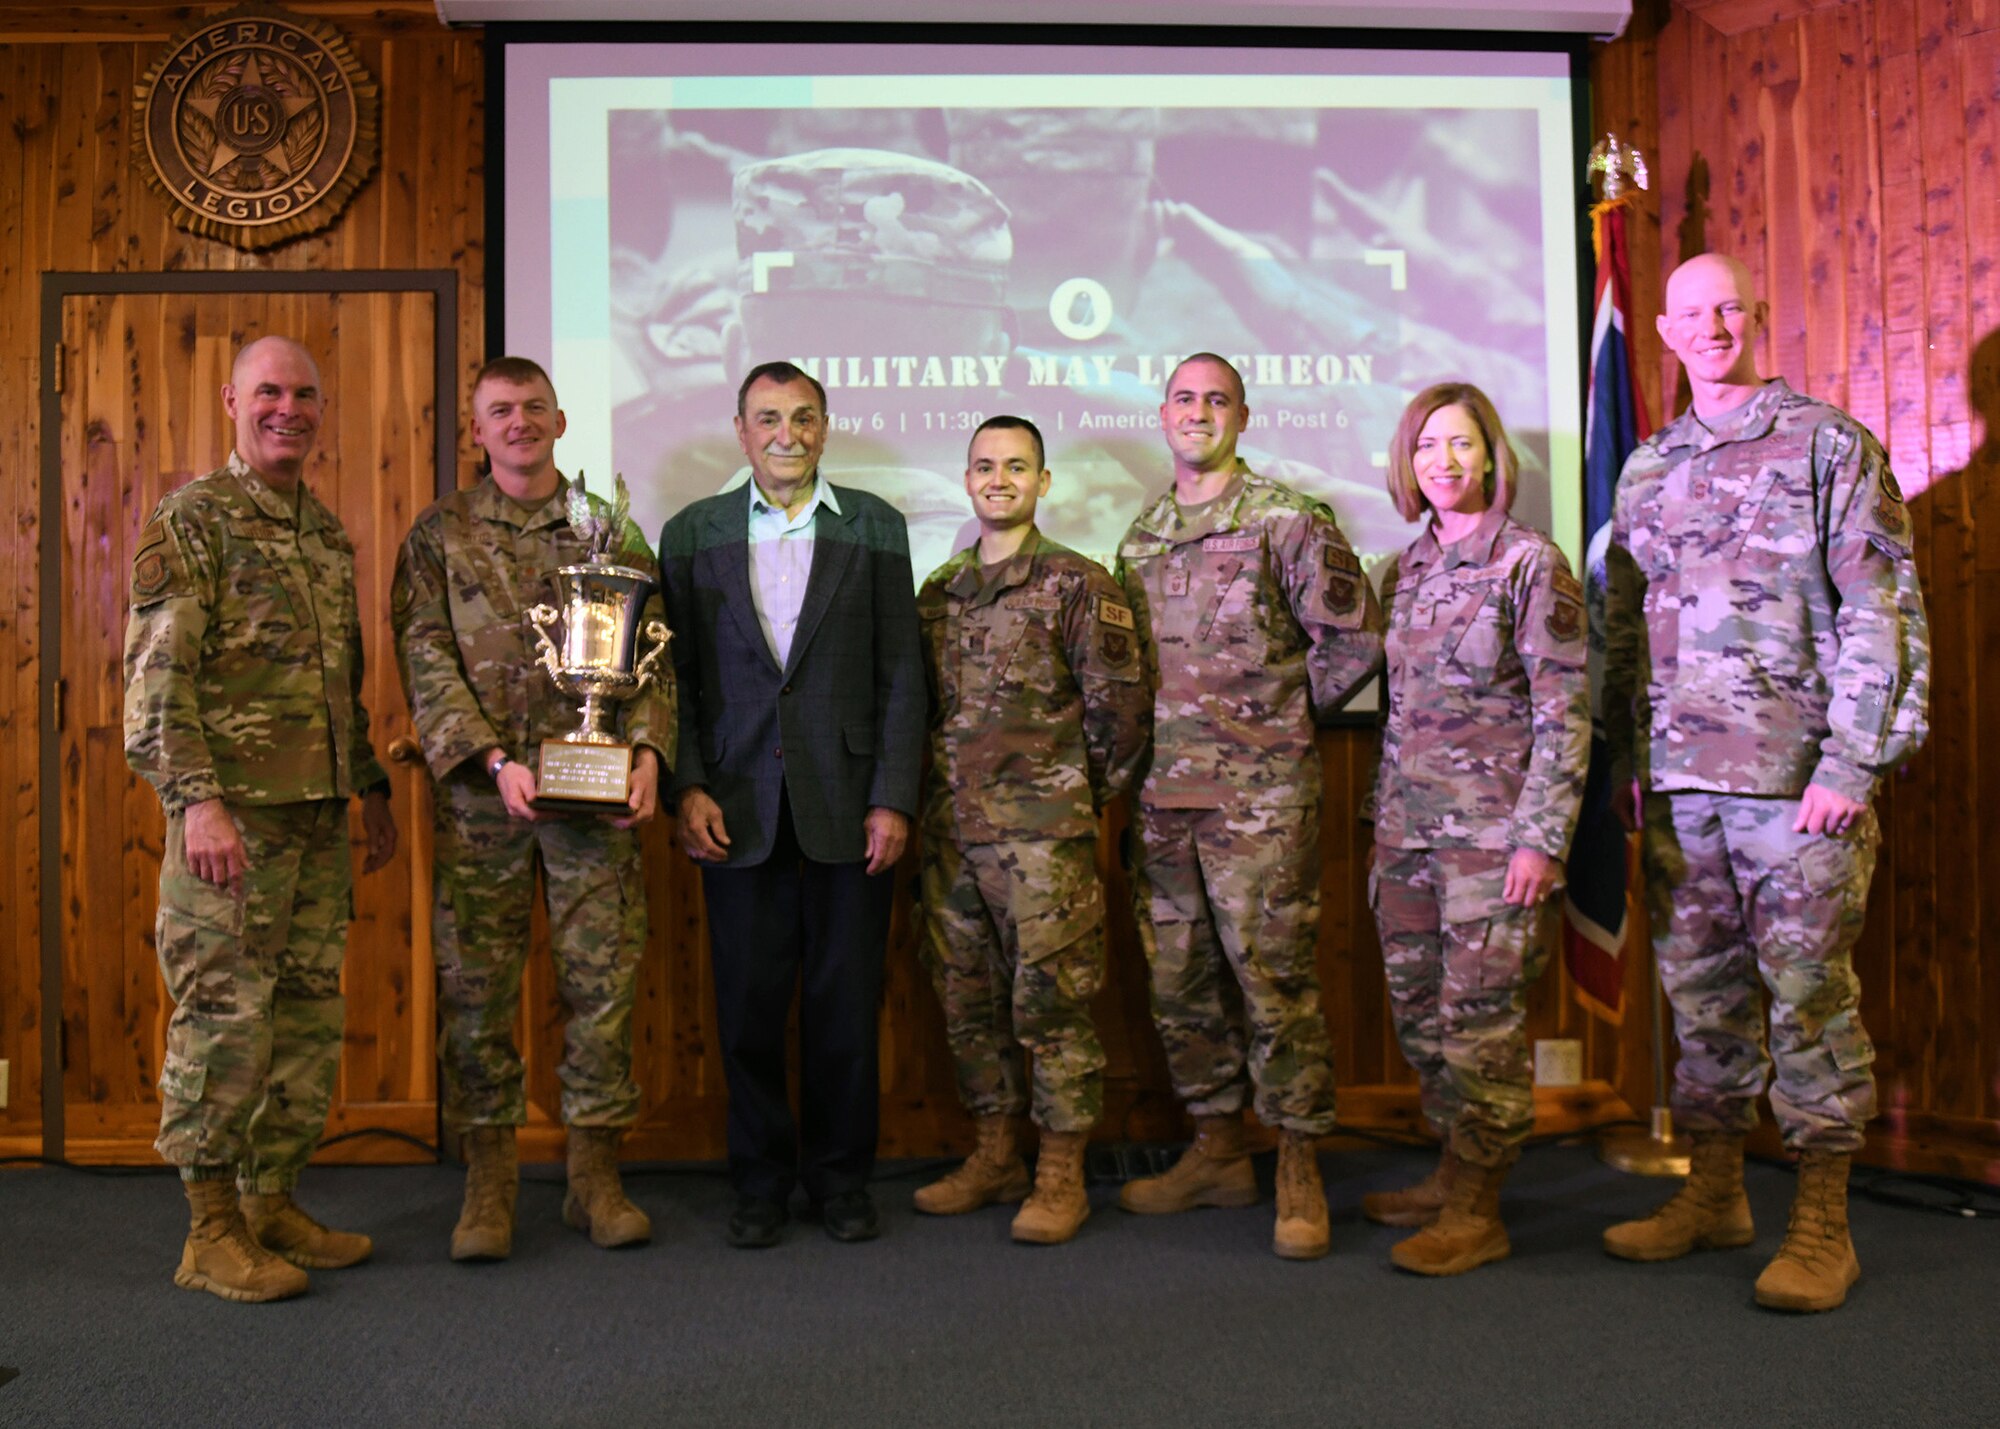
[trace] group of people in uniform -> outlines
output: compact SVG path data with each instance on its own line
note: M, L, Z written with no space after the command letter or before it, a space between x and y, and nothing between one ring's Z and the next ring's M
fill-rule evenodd
M1206 352L1173 369L1159 413L1173 480L1129 526L1110 571L1040 533L1035 510L1052 483L1041 432L1023 416L992 417L971 437L965 480L979 535L916 588L898 513L820 472L829 429L821 384L787 361L748 372L734 422L751 480L675 515L653 553L628 521L618 560L658 575L674 673L621 708L634 760L620 817L538 811L532 751L573 719L551 682L534 676L527 614L583 549L553 449L565 423L547 374L522 357L489 362L472 391L482 479L427 508L404 540L391 589L397 661L434 788L435 919L445 1112L469 1167L453 1259L505 1259L514 1227L523 1065L511 1039L538 875L568 1022L560 1078L569 1157L564 1219L606 1248L646 1241L652 1226L619 1183L617 1143L638 1112L630 1022L646 928L637 828L665 808L704 880L728 1107L732 1245L778 1244L801 1186L810 1216L838 1241L875 1237L876 1013L895 864L919 825L921 941L977 1144L964 1162L914 1194L928 1215L1012 1204L1015 1240L1064 1243L1089 1216L1083 1152L1102 1111L1104 1054L1089 1009L1105 971L1099 816L1121 794L1132 802L1126 858L1160 1041L1196 1134L1169 1170L1122 1186L1118 1204L1143 1215L1258 1201L1244 1111L1277 1132L1275 1253L1302 1260L1327 1253L1330 1221L1315 1145L1335 1125L1334 1075L1317 977L1322 786L1314 731L1387 662L1381 766L1361 812L1394 1023L1441 1156L1420 1182L1363 1197L1368 1219L1413 1229L1390 1253L1405 1271L1452 1276L1509 1254L1500 1190L1534 1122L1524 1003L1544 964L1591 745L1590 600L1556 545L1511 516L1518 462L1494 403L1464 381L1426 387L1406 408L1389 450L1388 495L1420 532L1372 585L1329 507L1251 470L1236 450L1251 413L1238 370ZM1850 416L1756 372L1764 310L1741 263L1705 254L1674 271L1658 330L1687 371L1693 406L1633 453L1617 493L1604 595L1603 721L1626 825L1641 833L1654 948L1680 1038L1673 1107L1695 1140L1692 1174L1655 1215L1606 1230L1606 1251L1638 1262L1751 1243L1742 1154L1764 1084L1800 1174L1786 1239L1755 1285L1760 1304L1802 1311L1838 1306L1859 1273L1846 1223L1846 1171L1875 1103L1852 959L1879 837L1871 795L1926 734L1927 638L1906 510L1880 445ZM325 1119L341 1036L340 965L351 885L347 801L360 794L368 870L392 857L397 836L363 705L352 546L300 478L326 403L310 353L275 336L244 348L222 393L236 436L228 464L167 496L137 544L127 645L126 752L167 810L157 947L173 998L158 1150L181 1170L192 1215L176 1283L238 1300L275 1300L371 1252L367 1236L322 1227L292 1197ZM800 1070L794 1118L786 1030L796 998Z

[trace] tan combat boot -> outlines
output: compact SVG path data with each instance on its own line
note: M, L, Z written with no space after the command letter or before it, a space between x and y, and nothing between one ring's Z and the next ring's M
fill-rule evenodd
M455 1261L498 1261L510 1256L519 1184L516 1131L513 1125L483 1125L466 1128L461 1143L468 1164L462 1211L451 1237L451 1258Z
M193 1290L204 1290L225 1299L242 1302L262 1302L297 1296L309 1286L306 1273L265 1249L250 1234L237 1201L235 1186L227 1179L185 1181L183 1185L191 1210L191 1226L174 1279L177 1286Z
M1273 1245L1274 1252L1282 1258L1298 1260L1313 1259L1326 1255L1329 1248L1329 1212L1317 1161L1316 1138L1310 1133L1286 1130L1281 1133L1276 1178L1277 1211Z
M1076 1235L1090 1211L1084 1180L1084 1160L1088 1137L1085 1132L1042 1132L1033 1192L1010 1225L1012 1238L1019 1242L1052 1245L1068 1242Z
M305 1269L330 1269L350 1267L367 1259L372 1252L372 1239L365 1234L330 1230L301 1209L287 1191L268 1194L245 1192L240 1197L241 1209L250 1233L262 1247Z
M1810 1312L1830 1310L1843 1304L1848 1290L1859 1278L1859 1267L1849 1233L1847 1198L1849 1154L1807 1150L1801 1155L1787 1233L1782 1248L1756 1281L1755 1293L1758 1304L1780 1310Z
M597 1247L611 1249L650 1241L651 1220L625 1196L617 1167L617 1149L622 1127L568 1127L568 1186L562 1215L567 1226L587 1233Z
M1445 1202L1459 1166L1458 1158L1448 1142L1442 1148L1439 1162L1423 1179L1411 1185L1388 1191L1366 1193L1362 1199L1362 1210L1366 1219L1379 1224L1403 1227L1428 1226L1436 1220Z
M1162 1175L1130 1181L1121 1190L1119 1204L1124 1210L1144 1214L1176 1213L1199 1207L1239 1207L1254 1204L1258 1197L1254 1171L1245 1146L1245 1127L1240 1113L1197 1118L1197 1135L1173 1167Z
M1499 1197L1513 1160L1511 1156L1496 1165L1488 1166L1470 1162L1459 1162L1446 1201L1432 1224L1390 1248L1392 1262L1401 1269L1425 1275L1447 1276L1460 1274L1487 1263L1508 1257L1512 1247L1499 1214Z
M914 1192L913 1205L919 1212L935 1215L966 1214L997 1202L1018 1202L1029 1194L1030 1178L1019 1152L1019 1117L996 1114L976 1118L976 1149L956 1170Z
M1743 1189L1743 1134L1708 1131L1695 1133L1690 1173L1680 1190L1649 1218L1617 1224L1603 1232L1603 1249L1616 1257L1637 1261L1660 1261L1679 1257L1695 1249L1735 1248L1750 1244L1755 1234L1750 1208Z

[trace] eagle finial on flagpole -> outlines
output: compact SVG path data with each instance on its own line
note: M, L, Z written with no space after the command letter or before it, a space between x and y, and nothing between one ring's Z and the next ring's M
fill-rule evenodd
M1617 201L1624 195L1628 181L1639 190L1646 190L1649 185L1648 169L1642 152L1635 146L1626 144L1614 132L1608 132L1590 151L1586 167L1586 180L1601 180L1601 201L1608 203Z

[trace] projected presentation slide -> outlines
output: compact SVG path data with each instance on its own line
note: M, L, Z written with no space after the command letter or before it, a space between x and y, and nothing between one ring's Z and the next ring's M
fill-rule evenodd
M1415 536L1384 494L1387 441L1409 395L1440 378L1473 380L1495 399L1524 459L1517 514L1578 555L1578 333L1571 82L1563 54L1069 47L512 45L506 49L505 326L507 349L549 361L570 423L558 459L601 492L622 471L648 536L685 503L748 477L731 425L737 381L757 361L791 359L826 385L832 429L823 466L831 479L881 494L908 516L918 579L976 535L963 483L967 438L987 415L1024 414L1043 428L1054 478L1041 525L1057 539L1108 563L1129 520L1167 484L1170 464L1157 422L1164 381L1179 356L1216 350L1244 371L1252 417L1240 450L1253 468L1327 500L1371 568Z

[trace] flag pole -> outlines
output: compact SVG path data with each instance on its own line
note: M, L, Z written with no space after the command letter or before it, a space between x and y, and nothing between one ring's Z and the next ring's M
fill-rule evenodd
M1629 402L1633 429L1621 439L1615 429L1626 425L1615 420L1586 438L1614 444L1608 458L1620 466L1630 443L1647 434L1643 404L1633 385L1623 325L1630 318L1628 262L1624 249L1623 209L1632 201L1628 188L1647 189L1649 175L1642 152L1608 132L1591 150L1586 169L1587 178L1601 184L1600 200L1591 211L1592 236L1598 270L1593 330L1591 415L1595 419L1606 402L1616 402L1621 393L1595 391L1599 377L1618 373ZM1644 1131L1625 1129L1606 1132L1597 1142L1600 1159L1623 1172L1653 1176L1686 1176L1690 1170L1691 1144L1674 1130L1665 1066L1665 995L1648 937L1644 951L1650 972L1649 1031L1653 1085L1649 1125ZM1599 360L1598 343L1615 341L1621 359L1608 367ZM1626 887L1632 884L1631 838L1627 834ZM1619 921L1627 943L1635 920L1627 916ZM1615 466L1608 466L1601 481L1614 481Z

